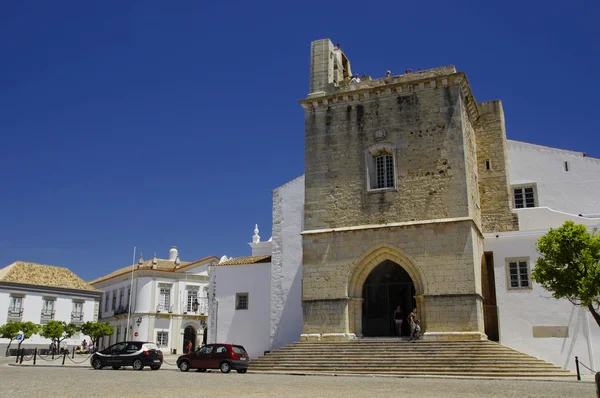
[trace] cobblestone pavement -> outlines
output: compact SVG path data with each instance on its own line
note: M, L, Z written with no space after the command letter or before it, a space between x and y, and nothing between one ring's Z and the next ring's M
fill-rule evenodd
M562 381L480 380L377 377L305 376L260 374L214 373L181 372L175 369L162 369L158 371L124 369L118 370L106 369L99 371L86 367L23 367L9 366L5 363L0 365L0 396L7 397L23 396L28 397L93 397L166 396L229 397L366 397L409 396L424 397L595 397L595 384L590 382Z

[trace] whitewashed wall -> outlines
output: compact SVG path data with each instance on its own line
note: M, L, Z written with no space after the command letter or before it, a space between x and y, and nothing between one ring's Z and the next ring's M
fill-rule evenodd
M271 286L270 343L273 350L278 349L299 340L303 325L303 317L301 300L302 296L302 238L304 199L304 175L278 188L273 191L273 232Z
M499 327L500 343L568 369L574 369L574 357L578 356L581 361L594 369L600 368L600 328L586 309L574 306L566 300L555 300L550 293L533 281L533 289L523 290L511 290L507 288L507 274L505 258L518 257L529 257L530 270L534 267L538 255L535 249L535 242L544 232L536 233L531 232L487 234L484 241L485 251L493 251L497 303L499 314ZM568 326L568 338L533 338L533 326Z
M260 263L236 266L217 266L211 267L211 283L215 281L216 290L213 311L209 316L209 343L223 343L243 345L251 358L255 358L263 354L269 347L270 301L270 273L271 263ZM248 310L235 310L236 293L248 293Z
M6 290L4 289L0 290L0 325L7 322L9 302L11 292L25 295L22 302L23 309L22 322L30 321L37 324L41 324L41 314L44 297L52 297L56 299L55 304L55 315L54 320L70 323L73 306L73 300L81 300L84 302L83 311L83 322L94 321L95 309L95 299L76 295L62 294L55 291L50 291L46 293L35 291L30 291L20 288ZM36 346L42 348L48 348L50 341L38 335L34 335L23 343L22 348L28 348ZM71 339L64 340L69 347L80 346L83 339L89 340L89 336L79 333ZM0 347L6 347L9 341L8 339L0 339ZM16 348L18 343L14 341L10 348Z
M536 183L539 202L538 206L544 206L556 210L572 214L597 214L600 210L600 159L584 157L583 153L556 149L515 141L507 140L508 152L509 177L512 185ZM569 171L565 171L564 166L566 160L569 165Z

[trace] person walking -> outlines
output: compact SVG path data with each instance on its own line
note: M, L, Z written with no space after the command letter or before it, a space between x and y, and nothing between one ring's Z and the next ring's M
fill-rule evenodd
M393 314L395 324L396 328L396 333L399 337L400 336L402 335L402 331L403 315L402 310L400 305L399 304Z
M408 318L410 326L410 340L412 340L415 334L416 326L416 306L411 313L410 313Z

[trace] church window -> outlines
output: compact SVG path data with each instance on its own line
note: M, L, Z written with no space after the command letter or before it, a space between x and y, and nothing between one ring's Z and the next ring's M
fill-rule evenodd
M367 181L367 186L369 191L378 190L396 190L395 153L394 147L390 144L381 143L372 146L367 150L366 157Z
M158 347L159 346L167 346L168 344L168 332L164 331L161 331L157 332L157 339L156 339Z
M509 258L511 259L506 259L508 275L508 279L509 289L527 289L531 288L531 284L529 276L529 258Z
M488 158L488 160L485 160L485 166L486 170L491 170L491 162Z
M247 310L248 308L248 304L249 294L247 293L236 293L236 310Z
M524 186L513 187L514 208L528 208L537 207L537 194L535 185L530 185Z

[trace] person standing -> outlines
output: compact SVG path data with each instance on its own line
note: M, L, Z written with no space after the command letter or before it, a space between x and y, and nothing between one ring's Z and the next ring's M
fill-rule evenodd
M187 345L187 352L188 354L192 352L192 344L191 340L190 340Z
M393 315L396 328L396 334L401 337L402 331L403 315L402 310L400 305L398 305Z
M408 318L410 326L410 339L412 340L415 334L416 324L416 306L411 313L410 313Z

